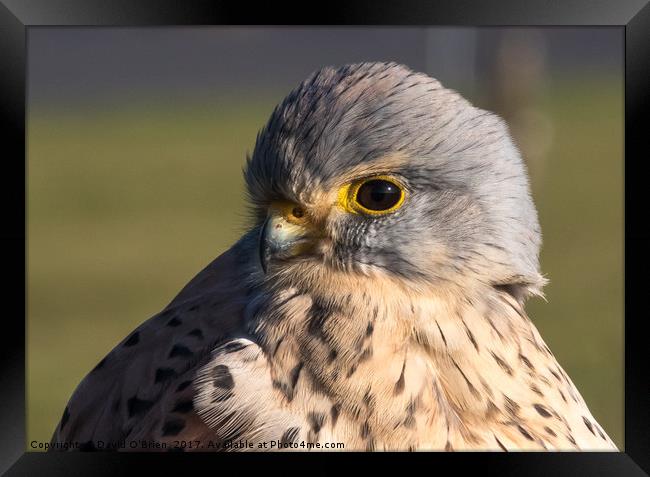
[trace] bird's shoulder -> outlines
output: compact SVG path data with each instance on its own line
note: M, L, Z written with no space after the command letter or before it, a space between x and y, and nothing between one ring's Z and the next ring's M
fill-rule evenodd
M124 446L125 442L138 441L135 450L144 450L138 446L156 438L163 441L182 436L187 439L208 437L213 434L195 413L193 402L195 392L194 377L198 369L211 359L211 351L242 333L247 290L243 285L241 255L241 247L235 246L208 265L185 286L168 306L133 330L88 373L74 391L55 430L52 440L53 450L95 449L99 446Z
M614 444L593 416L577 388L526 313L522 304L507 294L499 293L499 302L504 305L485 315L490 328L498 329L499 316L509 318L498 334L482 336L485 350L476 353L474 365L477 383L482 383L485 393L486 404L481 419L487 426L499 447L517 449L578 450L617 450ZM468 376L472 376L474 372L468 371Z

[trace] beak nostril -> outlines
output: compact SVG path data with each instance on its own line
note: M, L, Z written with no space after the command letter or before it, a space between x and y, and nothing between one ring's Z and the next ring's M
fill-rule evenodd
M271 262L282 262L299 255L309 255L316 252L321 238L324 238L319 226L311 223L309 212L306 208L293 204L285 204L281 207L277 206L270 209L265 221L261 226L259 241L259 253L262 269L266 274L268 266Z
M297 206L292 209L292 215L297 218L302 218L304 215L304 210L300 207Z

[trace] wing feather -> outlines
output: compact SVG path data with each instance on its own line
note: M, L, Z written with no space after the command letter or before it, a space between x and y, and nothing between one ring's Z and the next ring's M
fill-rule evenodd
M51 442L53 450L93 449L126 440L156 439L163 441L169 438L209 436L214 434L195 413L192 403L194 373L210 358L210 353L217 344L242 333L243 315L246 301L245 274L247 270L243 240L217 258L192 279L162 311L143 323L114 348L81 382L73 393L55 430Z

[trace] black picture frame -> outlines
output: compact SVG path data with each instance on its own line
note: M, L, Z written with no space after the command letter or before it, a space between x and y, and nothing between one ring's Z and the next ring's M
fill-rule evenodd
M353 459L362 457L366 466L378 466L382 471L403 472L414 464L434 472L443 465L461 474L472 470L500 475L643 475L650 470L650 384L644 355L648 341L643 329L643 302L650 287L650 278L643 268L650 263L650 236L645 226L648 202L645 182L648 157L648 120L650 111L650 5L647 0L530 0L360 1L331 1L317 8L268 2L264 7L241 2L190 0L0 0L0 116L5 139L2 152L4 181L0 193L3 210L0 247L2 251L3 303L11 305L3 314L0 353L0 472L9 469L7 475L112 475L133 467L133 463L145 460L148 471L186 472L189 457L175 454L65 453L26 453L25 404L25 327L20 318L26 311L26 219L25 215L26 185L25 169L27 29L42 26L97 26L246 25L424 25L461 26L618 26L625 32L625 453L497 453L335 454L235 455L217 457L196 454L192 457L220 472L223 464L237 465L240 471L253 464L264 465L266 471L282 459L284 472L294 472L294 465L306 465L305 472L330 473L346 469Z

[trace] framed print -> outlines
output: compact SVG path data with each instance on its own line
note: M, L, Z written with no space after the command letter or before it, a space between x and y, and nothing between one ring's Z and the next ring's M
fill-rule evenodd
M541 474L644 475L648 468L648 410L641 303L647 283L643 192L649 7L641 0L610 6L603 2L508 2L497 5L439 2L333 4L320 17L290 9L252 10L224 3L2 2L2 115L8 143L3 239L7 280L2 382L3 396L2 468L10 474L65 474L72 468L113 473L135 459L182 469L180 461L226 451L222 462L272 464L284 461L332 470L356 459L383 467L447 463L460 469L487 468L500 475ZM182 458L146 456L160 454L196 454Z

